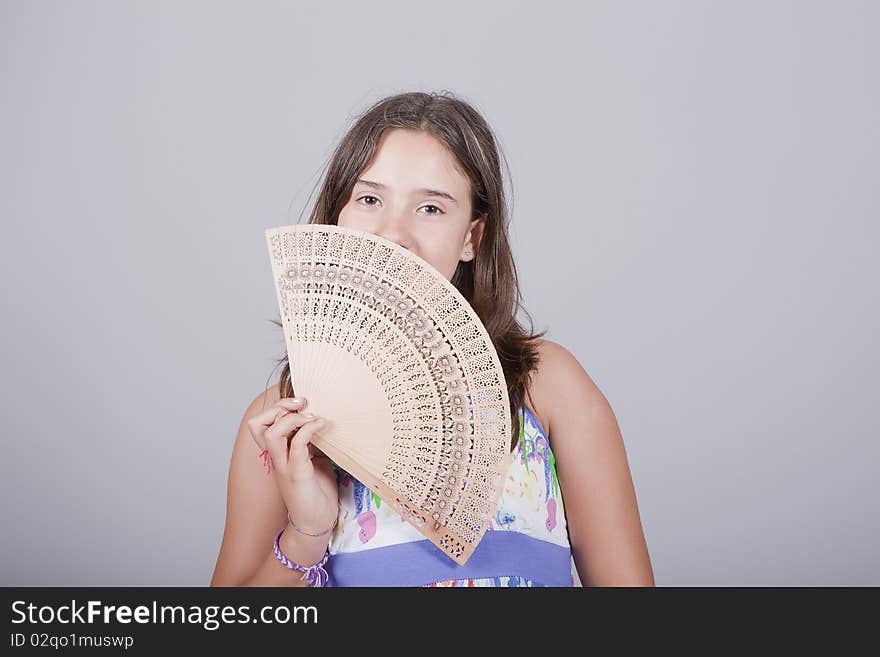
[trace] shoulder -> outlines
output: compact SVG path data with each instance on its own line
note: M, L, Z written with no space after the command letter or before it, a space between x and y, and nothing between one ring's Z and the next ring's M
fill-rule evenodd
M242 428L246 425L247 421L259 414L276 403L281 397L280 386L276 383L257 394L248 404L243 414L241 421Z
M274 404L281 398L280 385L276 383L258 394L250 403L246 413L248 415L261 412L265 408Z
M576 357L568 349L545 339L540 346L541 363L534 378L535 403L543 408L560 488L564 499L567 529L575 563L580 580L585 586L654 586L654 581L624 441L615 416L607 400Z
M559 428L569 422L574 414L582 418L586 415L602 425L612 421L616 424L613 412L606 398L577 358L566 348L560 344L547 339L538 339L537 343L539 356L539 361L530 386L530 394L535 406L533 410L548 434L560 434Z

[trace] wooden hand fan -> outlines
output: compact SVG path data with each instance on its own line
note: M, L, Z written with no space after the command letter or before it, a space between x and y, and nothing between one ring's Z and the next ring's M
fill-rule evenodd
M458 564L464 565L482 538L496 510L511 460L511 415L505 377L491 339L470 304L443 275L423 259L391 241L363 231L331 225L299 224L265 230L295 394L305 396L310 410L328 420L311 442L365 485Z

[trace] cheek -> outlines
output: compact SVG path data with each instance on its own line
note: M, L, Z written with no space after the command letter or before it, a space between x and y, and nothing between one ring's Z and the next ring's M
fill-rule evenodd
M419 253L420 257L429 263L442 274L450 281L455 272L458 262L456 255L445 250L428 250Z
M357 211L357 208L353 207L349 204L344 207L340 212L337 219L337 224L342 227L355 229L369 231L371 226L369 219Z
M348 227L350 226L350 204L348 204L343 207L338 216L337 220L337 224L341 226Z

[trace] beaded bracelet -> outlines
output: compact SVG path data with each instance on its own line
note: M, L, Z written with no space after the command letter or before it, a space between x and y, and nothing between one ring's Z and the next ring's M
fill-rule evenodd
M323 559L317 563L307 567L300 566L287 558L280 549L279 540L286 527L279 531L274 540L274 552L279 561L286 567L303 573L302 580L309 582L310 587L324 587L329 579L329 575L323 566L325 565L329 557L329 548L325 553Z

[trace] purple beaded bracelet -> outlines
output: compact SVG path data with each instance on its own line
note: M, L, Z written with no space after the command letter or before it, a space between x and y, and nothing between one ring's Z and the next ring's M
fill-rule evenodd
M329 576L324 567L329 557L329 549L325 554L321 561L308 567L301 566L289 560L283 553L280 548L279 541L284 529L283 527L274 538L274 552L279 561L286 567L303 573L302 580L309 582L311 587L322 587L326 586Z

